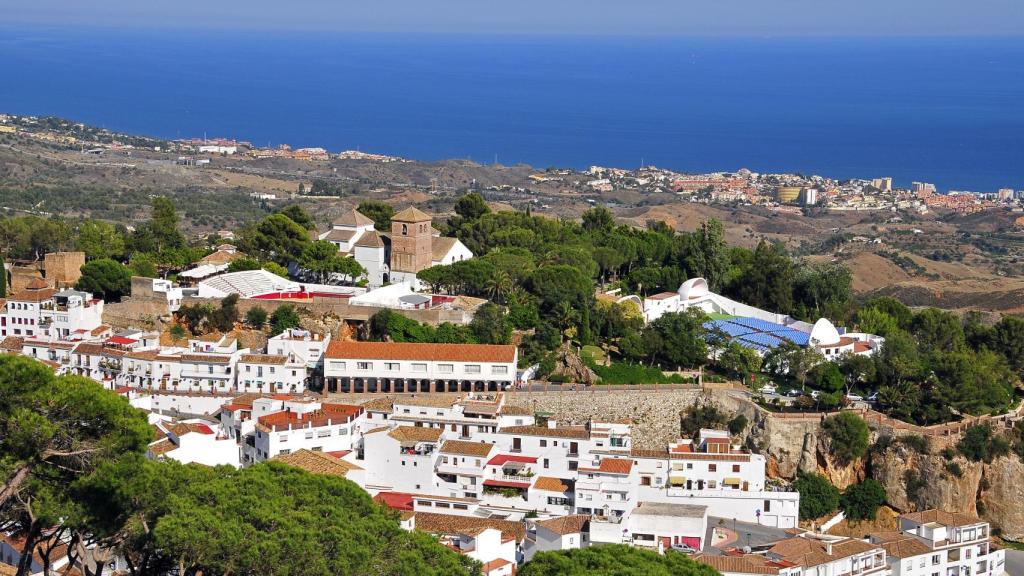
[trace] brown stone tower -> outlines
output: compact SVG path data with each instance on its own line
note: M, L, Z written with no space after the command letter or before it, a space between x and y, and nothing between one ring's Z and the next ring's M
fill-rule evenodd
M401 281L410 276L414 279L416 272L432 266L432 235L431 216L414 207L409 207L399 212L392 217L390 270L394 281Z

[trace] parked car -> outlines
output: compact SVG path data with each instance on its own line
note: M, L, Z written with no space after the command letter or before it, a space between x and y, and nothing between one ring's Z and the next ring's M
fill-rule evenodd
M765 384L760 387L758 391L763 394L777 394L777 388L772 384Z
M855 394L846 394L846 399L852 402L857 402L862 401L865 399L863 397Z
M698 551L694 548L686 544L673 544L670 549L674 551L686 554L693 554Z
M787 396L792 397L799 397L803 395L804 394L802 390L796 389L790 389L786 394Z
M820 392L816 390L812 390L809 395L812 399L816 400L820 397Z

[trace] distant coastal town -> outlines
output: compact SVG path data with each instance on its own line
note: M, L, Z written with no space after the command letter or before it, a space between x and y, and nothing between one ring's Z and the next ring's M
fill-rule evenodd
M838 179L823 176L788 173L760 173L743 168L736 171L692 174L651 166L629 169L591 165L587 171L568 168L549 168L531 175L530 181L578 189L582 192L605 193L617 191L632 191L640 193L674 193L684 201L712 204L736 204L766 206L781 212L799 213L803 210L823 209L833 211L905 211L923 213L939 208L959 214L972 214L988 209L1001 208L1022 214L1015 223L1024 228L1024 190L1005 188L994 191L938 190L934 183L914 181L910 187L899 186L889 177ZM209 164L211 157L228 156L258 160L279 158L317 162L341 160L387 163L411 161L402 157L351 150L333 153L321 147L292 147L285 143L272 147L260 147L249 141L222 137L167 140L121 134L61 119L0 114L0 134L14 134L50 144L78 149L87 154L119 153L128 156L136 149L178 153L177 163L192 166ZM507 185L493 185L493 192L530 193L530 189Z

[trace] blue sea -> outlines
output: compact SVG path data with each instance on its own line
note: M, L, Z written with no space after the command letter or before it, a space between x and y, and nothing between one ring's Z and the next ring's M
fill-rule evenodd
M82 30L0 27L0 112L60 116L123 131L169 138L219 136L249 140L261 145L321 146L333 151L355 149L425 160L464 158L490 163L583 167L595 164L630 168L645 164L693 172L746 169L820 174L839 178L893 176L900 185L916 180L934 182L942 189L990 191L1003 187L1024 188L1024 38L913 39L637 38L482 36L415 36L308 33Z

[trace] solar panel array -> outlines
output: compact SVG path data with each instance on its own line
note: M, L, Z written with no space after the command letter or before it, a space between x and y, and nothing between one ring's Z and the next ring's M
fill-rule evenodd
M738 317L734 318L708 321L704 326L707 330L718 330L745 347L764 352L776 348L788 341L800 346L806 346L809 341L809 334L780 324L759 319L746 317Z

